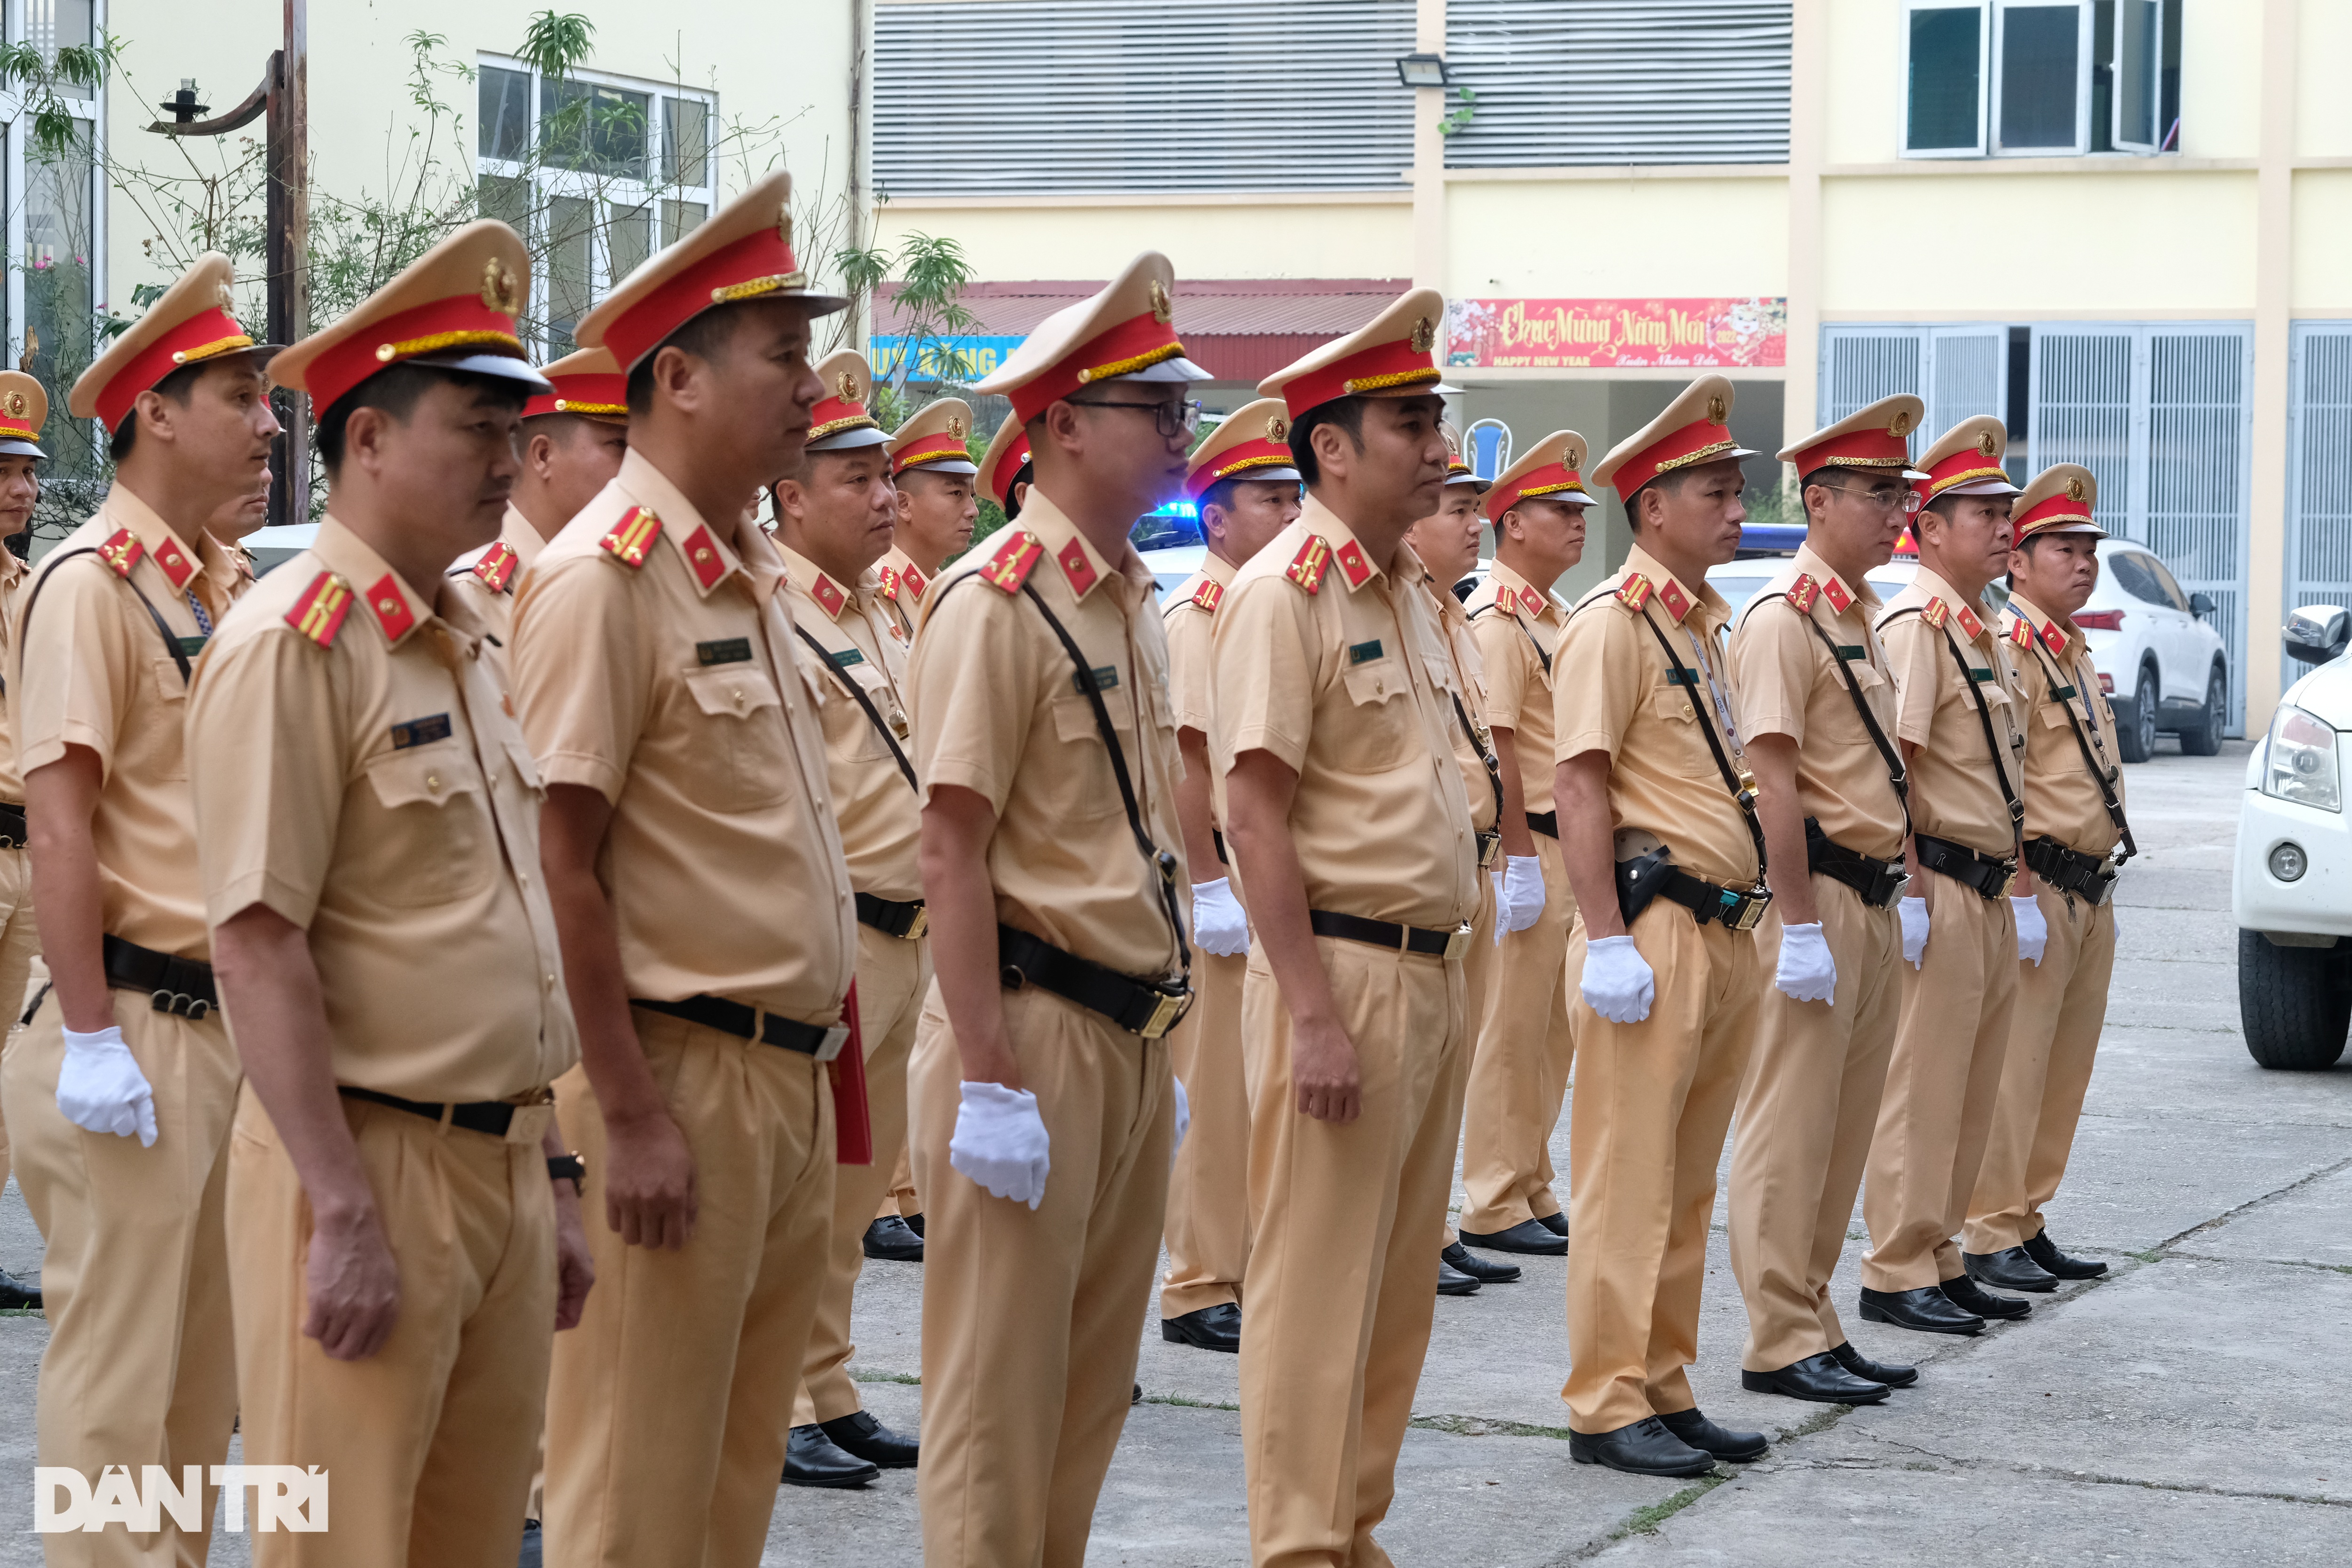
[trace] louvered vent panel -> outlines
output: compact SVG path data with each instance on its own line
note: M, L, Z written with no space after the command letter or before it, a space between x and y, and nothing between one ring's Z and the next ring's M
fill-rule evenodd
M1778 163L1788 159L1792 24L1790 0L1448 0L1447 59L1454 82L1476 93L1471 121L1448 140L1445 157L1450 167Z
M1124 192L1400 189L1412 159L1413 94L1399 83L1394 61L1413 50L1413 0L970 0L958 5L884 0L875 14L873 168L877 190L890 195L1012 195Z

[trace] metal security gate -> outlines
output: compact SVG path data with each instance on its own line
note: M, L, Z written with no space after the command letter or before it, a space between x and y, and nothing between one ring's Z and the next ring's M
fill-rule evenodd
M2307 321L2293 325L2291 343L2285 554L2287 603L2291 606L2322 603L2352 606L2352 321ZM2282 685L2293 681L2308 668L2281 656Z
M2062 460L2088 467L2099 482L2098 514L2110 531L2145 544L2166 562L2184 591L2209 593L2217 604L2212 622L2229 654L2228 734L2242 734L2244 722L2245 596L2249 547L2252 333L2249 323L2074 323L2036 324L2032 330L2030 462L2034 472Z
M1906 393L1922 396L1927 405L1924 425L1911 445L1916 457L1959 420L1985 413L2006 419L2007 327L1996 324L1941 327L1831 325L1822 328L1820 405L1821 424L1827 425L1884 397Z

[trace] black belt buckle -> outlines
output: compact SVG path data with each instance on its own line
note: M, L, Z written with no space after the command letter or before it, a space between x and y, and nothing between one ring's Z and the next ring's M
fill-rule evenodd
M1865 902L1872 908L1885 908L1895 902L1911 879L1901 861L1885 863L1873 879L1870 889L1864 893Z
M1164 984L1150 986L1150 991L1154 999L1150 1013L1133 1031L1142 1038L1155 1040L1162 1038L1177 1026L1189 1011L1193 1000L1193 993L1186 986Z
M1752 931L1759 922L1773 896L1768 889L1759 887L1743 894L1728 889L1717 888L1719 902L1715 917L1719 923L1735 931Z
M908 941L919 940L928 931L928 905L923 900L893 901L860 892L854 896L859 922L887 935Z
M1497 828L1475 834L1479 848L1479 865L1482 870L1491 868L1499 850L1501 843L1501 831Z

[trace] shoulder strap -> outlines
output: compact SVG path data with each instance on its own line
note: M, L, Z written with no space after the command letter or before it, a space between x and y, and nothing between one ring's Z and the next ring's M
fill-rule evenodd
M809 631L795 621L793 626L795 633L816 655L836 682L851 696L888 749L909 787L920 796L920 785L909 761L885 721L859 686L835 663L831 654Z
M2011 821L2013 834L2021 834L2022 803L2010 783L2005 761L1990 721L1989 707L1981 694L1980 686L1947 625L1941 631L1948 648L1974 701L1990 756L1995 766L1996 779Z
M184 685L192 681L192 665L177 637L151 601L128 577L121 578L147 611L182 677ZM57 560L33 586L23 613L18 618L16 639L20 676L25 639L24 634L40 594L65 561L79 556L97 555L96 547L83 547L60 553Z
M1769 866L1765 839L1756 808L1757 794L1752 776L1733 768L1707 710L1712 699L1701 689L1696 675L1685 666L1645 607L1633 613L1650 629L1668 660L1677 680L1690 695L1692 710L1724 783L1742 813L1759 858L1758 886L1762 887Z
M1496 832L1500 832L1504 816L1505 796L1498 758L1482 742L1459 694L1448 691L1461 729L1486 767L1496 807Z
M2053 700L2060 701L2086 769L2100 792L2105 809L2117 829L2126 853L2117 865L2137 855L2137 846L2119 799L2113 790L2111 775L2100 768L2072 703L2057 696L2058 689L2070 688L2042 647L2038 635L2033 639L2035 656L2051 682Z
M1505 611L1500 602L1492 602L1477 610L1472 612L1469 618L1475 620L1479 615L1490 610L1502 611L1522 630L1538 657L1545 676L1549 679L1552 672L1551 657L1545 650L1525 621L1514 610Z
M1907 841L1913 833L1908 804L1908 778L1898 751L1892 745L1861 692L1845 658L1840 655L1837 647L1809 612L1798 611L1800 616L1831 654L1854 708L1889 773L1889 781L1900 805L1904 818L1904 837Z

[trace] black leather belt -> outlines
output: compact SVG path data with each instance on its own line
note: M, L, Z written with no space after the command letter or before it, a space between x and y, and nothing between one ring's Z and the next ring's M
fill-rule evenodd
M446 1118L449 1125L499 1138L506 1137L517 1110L524 1108L512 1101L497 1101L446 1103L415 1101L380 1092L350 1086L337 1086L340 1095L400 1110L439 1123ZM551 1103L552 1095L547 1095L536 1103Z
M811 1025L716 996L699 994L678 1003L631 998L631 1005L692 1022L727 1034L811 1056L820 1062L834 1060L850 1033L845 1024L828 1027Z
M26 806L20 804L0 802L0 849L25 847L28 841L28 828Z
M1000 976L1003 984L1013 990L1034 984L1097 1013L1128 1031L1147 1039L1160 1039L1174 1027L1190 1007L1193 994L1181 981L1151 982L1139 980L1079 957L1027 932L999 924Z
M854 895L857 918L861 923L894 937L914 940L925 934L928 925L927 907L923 900L893 901L858 891Z
M2107 858L2073 850L2053 837L2042 836L2030 842L2025 848L2025 863L2038 878L2060 892L2082 898L2095 907L2103 905L2111 895L2117 877Z
M1466 950L1472 936L1472 927L1466 923L1450 930L1415 927L1329 911L1309 910L1309 926L1316 934L1401 952L1450 959L1458 957Z
M1527 825L1531 831L1558 840L1559 837L1557 811L1540 813L1526 813Z
M2017 867L2014 858L1994 858L1955 842L1916 832L1918 861L1924 869L1933 870L1966 885L1990 901L2009 896L2015 880Z
M1880 859L1853 851L1826 837L1815 818L1805 818L1806 847L1809 868L1853 889L1868 907L1885 908L1899 897L1909 878L1901 859Z
M1772 900L1769 889L1735 890L1703 879L1673 864L1668 848L1662 847L1630 860L1615 864L1615 883L1622 920L1629 928L1656 898L1664 897L1690 910L1698 924L1717 922L1734 931L1751 931Z
M102 939L103 964L110 987L148 993L153 1010L200 1019L219 1009L213 966L205 962L186 959L144 948L107 933Z

